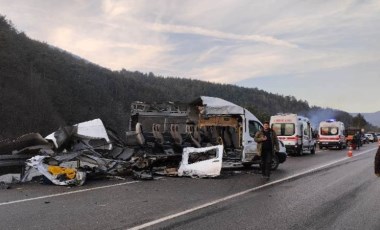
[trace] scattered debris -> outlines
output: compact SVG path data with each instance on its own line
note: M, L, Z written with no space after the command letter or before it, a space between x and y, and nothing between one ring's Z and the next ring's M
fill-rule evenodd
M188 104L168 102L169 103L155 103L133 102L131 108L130 131L126 131L126 139L122 139L113 131L105 127L100 118L70 126L62 127L44 138L38 133L26 134L12 141L6 140L0 142L0 167L9 165L23 168L20 181L24 182L30 179L32 172L37 172L44 177L45 182L50 182L56 185L83 185L87 179L97 177L124 179L128 175L132 175L134 179L145 180L152 180L155 174L170 176L187 176L195 178L214 177L220 176L222 168L226 164L232 166L250 166L255 163L256 144L251 135L260 128L260 123L255 116L245 109L230 102L218 98L208 97L201 97Z
M0 182L6 183L7 184L11 184L20 182L20 174L18 173L19 174L13 173L8 173L10 174L1 175L0 178Z
M0 184L0 189L10 189L10 185L5 183L6 182L1 181Z
M0 167L14 167L12 168L23 167L25 164L25 160L26 160L35 155L42 150L48 151L52 147L47 140L43 138L40 134L36 133L30 133L21 136L13 140L5 139L7 140L0 141Z
M85 181L86 177L86 173L72 168L67 168L56 166L50 166L44 163L44 159L49 158L46 156L40 156L38 155L27 160L27 165L36 169L54 184L59 185L83 185Z
M152 180L154 179L153 174L153 172L151 171L144 170L142 171L134 171L133 174L133 179L140 180Z
M194 178L213 177L219 176L222 168L223 146L219 145L217 146L208 147L202 148L196 148L188 147L190 148L185 148L180 166L178 170L178 176L189 176Z

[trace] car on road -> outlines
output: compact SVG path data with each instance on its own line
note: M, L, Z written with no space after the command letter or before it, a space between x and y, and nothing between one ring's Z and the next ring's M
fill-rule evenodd
M370 134L373 136L374 139L373 142L377 142L379 139L376 133L372 132L367 133Z
M365 136L368 140L368 142L372 142L373 144L374 140L374 135L371 133L366 133Z
M363 134L361 134L361 142L360 146L362 146L364 144L368 144L370 142L367 136Z
M379 142L380 138L380 133L377 133L375 134Z

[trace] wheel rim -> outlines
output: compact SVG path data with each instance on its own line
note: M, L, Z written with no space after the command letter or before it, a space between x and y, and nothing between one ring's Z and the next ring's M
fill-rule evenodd
M274 156L271 163L271 169L273 169L277 168L277 167L279 163L278 157L276 156Z

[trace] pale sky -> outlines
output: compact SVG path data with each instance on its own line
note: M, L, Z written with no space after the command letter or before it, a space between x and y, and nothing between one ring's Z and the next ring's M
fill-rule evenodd
M266 0L129 0L122 1L106 0L0 0L0 13L12 21L17 29L26 33L29 37L58 47L111 70L120 70L124 68L131 71L151 72L157 75L197 79L213 82L233 84L246 87L256 87L266 91L283 95L291 95L299 99L308 101L310 105L339 109L349 112L375 112L380 110L380 18L380 1L372 0L280 0L276 1Z

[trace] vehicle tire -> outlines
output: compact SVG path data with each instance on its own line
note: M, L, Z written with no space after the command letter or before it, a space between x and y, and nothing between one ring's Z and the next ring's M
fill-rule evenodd
M315 147L314 145L310 151L311 154L314 155L316 151L315 148Z
M242 163L243 167L246 169L251 169L252 163L247 162L249 163L244 162L246 163Z
M304 155L303 154L303 148L301 145L300 147L297 151L297 155L300 156Z
M277 155L275 154L272 159L271 168L272 171L275 171L278 167L280 163L279 164L279 159Z

